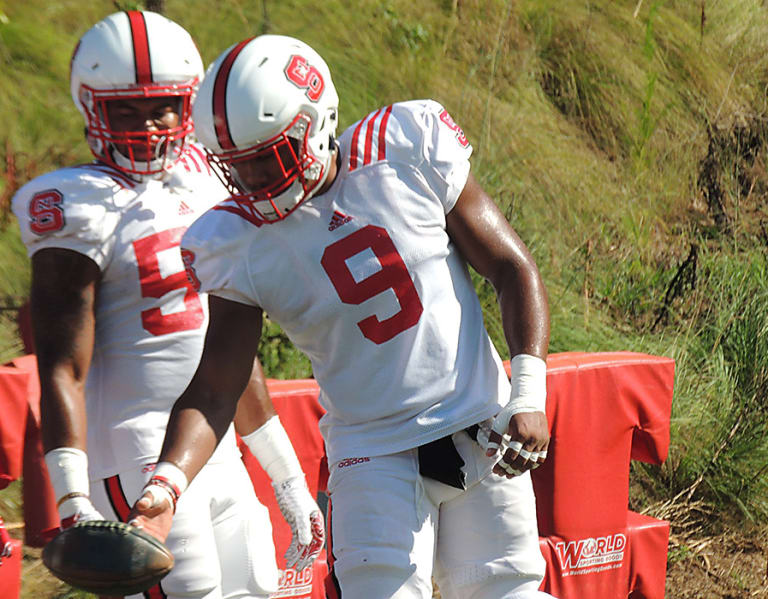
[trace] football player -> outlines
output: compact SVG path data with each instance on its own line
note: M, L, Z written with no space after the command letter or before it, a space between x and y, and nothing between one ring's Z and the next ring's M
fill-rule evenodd
M207 298L194 290L183 265L194 256L179 252L180 237L194 219L227 195L198 143L192 143L191 103L203 75L202 60L192 39L182 27L155 12L126 11L105 17L82 36L71 59L71 96L85 120L87 140L96 160L91 163L58 170L34 179L18 191L12 203L32 262L31 306L41 387L42 426L47 463L63 526L94 519L126 520L131 506L149 480L148 502L168 506L167 519L176 509L167 543L176 565L153 596L212 598L266 597L277 589L278 575L267 509L258 501L238 451L230 421L217 448L188 489L184 472L169 464L156 465L172 404L189 383L200 357L208 319ZM303 570L319 552L324 536L322 514L308 490L298 460L269 399L258 361L252 359L248 385L238 410L237 429L272 478L280 505L294 532L287 565Z
M431 598L433 575L445 599L531 599L548 596L538 591L545 565L539 549L534 495L529 470L545 462L549 439L545 408L549 315L545 288L529 251L470 172L471 144L443 106L432 100L398 102L371 113L335 138L339 101L326 62L305 43L289 37L267 35L249 39L227 49L210 68L193 107L197 133L232 196L199 218L182 237L190 274L210 296L210 325L200 365L188 388L174 406L161 458L193 477L225 432L257 351L264 312L281 325L293 342L308 355L321 390L319 401L327 412L320 421L330 467L332 573L326 585L329 598ZM497 291L511 360L511 383L484 327L481 309L466 265L489 279ZM135 506L137 521L148 524L160 516Z

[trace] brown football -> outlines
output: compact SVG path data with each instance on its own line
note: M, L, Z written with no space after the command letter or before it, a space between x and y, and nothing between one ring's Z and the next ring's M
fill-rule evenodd
M163 543L138 528L121 522L107 521L90 521L78 523L61 532L43 548L42 561L54 575L74 587L99 595L120 596L140 593L157 584L174 566L174 557Z

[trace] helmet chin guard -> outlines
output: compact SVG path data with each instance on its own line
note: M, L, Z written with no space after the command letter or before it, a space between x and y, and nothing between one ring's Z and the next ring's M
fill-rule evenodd
M316 193L326 180L334 151L333 137L337 126L338 97L325 61L304 42L285 36L266 35L246 40L229 48L210 67L193 106L197 137L208 149L210 162L233 196L226 202L251 221L274 222L284 218Z
M308 148L308 136L311 120L307 114L299 113L287 129L266 142L243 150L235 150L218 154L209 153L209 161L217 174L231 194L230 200L260 220L273 223L284 218L301 203L321 187L327 176L329 164L322 163ZM265 172L273 174L270 178L259 176L256 183L247 174L256 172ZM329 160L332 152L328 152Z
M193 40L183 28L163 16L147 11L128 11L112 14L94 25L79 41L72 56L70 72L70 87L73 100L84 118L89 147L96 158L125 172L137 175L151 175L165 172L179 159L188 136L193 132L191 105L203 72L202 61ZM117 130L108 117L108 103L124 100L165 99L177 104L178 126L156 129Z

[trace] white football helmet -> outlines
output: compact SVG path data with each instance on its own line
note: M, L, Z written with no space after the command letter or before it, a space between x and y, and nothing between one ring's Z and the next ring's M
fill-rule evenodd
M179 25L159 14L147 11L126 11L112 14L96 24L83 35L75 48L70 65L70 84L73 101L84 117L88 142L95 157L126 172L142 175L159 173L169 168L180 156L187 137L192 132L191 103L203 73L202 59L190 35ZM178 99L179 126L152 132L145 129L132 131L115 131L108 118L107 105L110 101L153 98L170 97Z
M193 110L197 138L208 148L210 162L232 195L229 202L234 202L242 213L260 221L273 222L280 220L319 190L327 177L335 144L333 140L338 120L338 98L327 63L303 41L284 36L262 35L231 46L210 66L194 103Z

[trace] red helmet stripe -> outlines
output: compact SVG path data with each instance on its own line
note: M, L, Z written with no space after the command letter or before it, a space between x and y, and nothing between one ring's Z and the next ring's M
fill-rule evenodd
M134 51L136 83L141 84L151 83L153 81L152 74L148 37L145 19L143 14L139 11L126 11L129 20Z
M231 135L227 117L226 98L227 82L235 60L244 47L254 38L252 37L242 41L234 47L224 59L219 67L214 84L212 105L214 126L218 142L220 146L223 150L230 150L236 147Z

